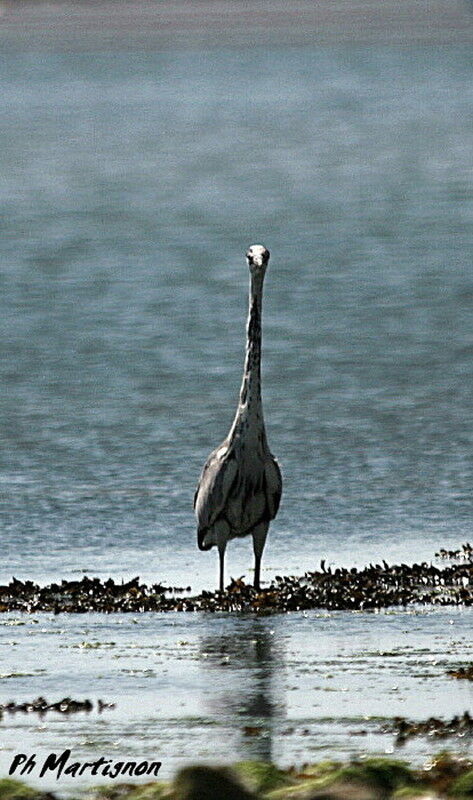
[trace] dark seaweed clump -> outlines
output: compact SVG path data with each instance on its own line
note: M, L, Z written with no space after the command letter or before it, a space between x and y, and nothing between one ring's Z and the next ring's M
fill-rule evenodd
M0 716L6 712L10 714L23 713L36 713L42 716L51 711L55 711L66 715L79 712L91 712L94 708L94 704L90 699L80 700L75 700L69 697L66 697L58 701L49 703L45 698L40 696L32 701L19 703L12 701L6 704L0 705ZM115 704L105 702L99 699L97 702L97 709L99 713L108 708L115 708Z
M322 560L319 570L307 572L301 577L277 576L268 587L258 591L241 579L232 580L225 592L205 591L196 596L182 596L189 589L167 588L159 583L148 586L136 578L127 582L116 583L111 577L106 581L87 577L74 581L65 580L41 587L31 581L12 580L9 585L0 586L0 612L14 611L37 612L41 611L57 613L175 611L256 611L265 613L315 609L344 610L367 610L414 604L449 606L473 606L473 561L465 561L439 567L431 563L388 565L386 561L363 568L327 568Z
M396 733L396 744L402 744L409 739L415 736L426 736L440 738L445 738L455 736L464 737L473 735L473 719L467 710L463 715L456 715L450 720L446 721L440 718L435 717L431 717L425 721L410 721L402 717L395 717L391 726L384 729Z
M473 681L473 663L466 666L461 666L455 669L448 670L447 673L448 675L457 679L464 679L468 680Z
M438 558L449 560L473 560L473 546L467 542L462 545L460 549L454 550L449 550L442 548L434 555Z

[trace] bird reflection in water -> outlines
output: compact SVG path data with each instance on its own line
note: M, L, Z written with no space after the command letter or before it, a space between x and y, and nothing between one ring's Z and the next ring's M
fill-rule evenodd
M285 707L282 685L282 677L284 661L282 643L276 636L271 618L247 618L232 621L220 635L212 634L201 637L200 654L208 671L208 690L206 704L210 713L219 717L218 722L226 727L239 731L237 759L274 760L273 746L276 730L285 716Z

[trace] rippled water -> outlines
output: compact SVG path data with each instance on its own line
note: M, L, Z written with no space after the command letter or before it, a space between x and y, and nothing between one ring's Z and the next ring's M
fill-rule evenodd
M176 583L214 584L215 555L196 552L191 497L206 454L226 435L237 400L243 356L247 279L244 251L249 242L262 240L272 251L264 308L264 398L270 442L286 477L283 504L266 550L266 572L313 567L320 557L358 563L375 557L428 558L438 544L457 544L472 534L472 233L473 55L468 48L276 48L262 51L256 63L252 49L210 51L116 52L9 52L3 61L1 166L3 209L1 221L1 472L3 576L55 577L80 569L119 576L135 573ZM228 549L231 574L247 573L252 560L248 541Z
M341 564L429 559L440 545L456 547L471 536L473 463L472 356L473 54L468 47L286 46L233 49L222 38L212 46L172 50L8 48L2 59L0 170L0 338L0 456L1 582L12 577L55 580L81 571L118 579L134 576L197 588L215 586L216 556L197 552L191 499L202 462L227 433L236 405L243 358L247 276L244 253L249 243L263 241L272 252L264 305L264 402L269 441L284 473L284 497L263 558L263 577L315 568L321 558ZM181 759L211 757L220 741L222 758L271 757L280 762L392 748L392 737L381 735L375 717L402 713L423 718L433 703L441 714L462 713L471 701L470 689L444 676L447 664L470 657L466 631L471 615L437 611L413 615L313 615L263 619L180 616L2 618L1 701L89 694L118 702L117 709L96 717L34 721L19 717L2 724L3 768L20 738L42 752L60 745L65 731L79 753L160 753L167 775ZM242 540L228 548L228 575L251 575L251 544ZM409 745L418 758L433 748L430 742ZM241 733L245 723L263 728L254 739Z
M162 761L160 777L169 779L178 767L190 762L227 762L250 759L271 760L285 766L330 758L355 757L364 753L391 754L419 763L448 746L445 739L426 737L410 740L403 748L395 747L395 734L384 731L394 715L424 720L433 713L448 719L471 706L471 685L446 676L446 669L473 657L470 611L438 610L415 612L394 611L378 614L314 613L258 618L242 615L177 614L36 616L29 618L3 614L0 620L0 677L3 694L15 691L15 700L32 700L32 683L37 694L60 700L65 690L74 697L115 701L116 709L66 716L52 712L41 718L26 714L6 715L1 726L0 771L6 774L21 741L21 752L35 753L40 766L48 753L71 748L74 761L96 760L100 755L113 760ZM90 775L81 779L47 773L40 781L37 768L30 779L33 784L66 792L99 782ZM450 749L471 756L471 737L448 739ZM23 654L21 672L15 662L15 649Z

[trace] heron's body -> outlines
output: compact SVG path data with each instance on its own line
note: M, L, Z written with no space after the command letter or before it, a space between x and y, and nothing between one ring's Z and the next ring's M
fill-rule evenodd
M262 410L260 365L261 361L261 316L263 283L269 252L261 246L255 245L249 249L247 256L250 269L250 302L247 333L247 348L240 399L235 418L228 435L221 445L211 453L203 469L194 499L194 504L198 525L198 545L201 550L207 550L216 544L220 558L220 590L223 590L223 575L224 555L228 539L252 534L255 557L255 587L259 588L261 558L270 521L276 516L282 491L281 474L276 460L271 454L267 441Z

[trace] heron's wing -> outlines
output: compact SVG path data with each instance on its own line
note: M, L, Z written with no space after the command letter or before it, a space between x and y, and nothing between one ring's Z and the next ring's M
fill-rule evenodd
M194 498L194 507L200 531L211 526L218 517L225 506L230 492L238 473L238 465L234 454L232 450L223 445L210 455L203 469Z
M277 513L279 507L282 491L282 478L280 469L277 460L271 455L265 463L265 491L268 510L270 515L269 519L274 519Z

